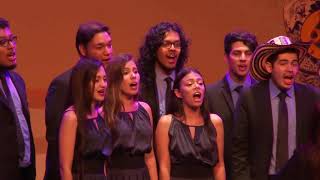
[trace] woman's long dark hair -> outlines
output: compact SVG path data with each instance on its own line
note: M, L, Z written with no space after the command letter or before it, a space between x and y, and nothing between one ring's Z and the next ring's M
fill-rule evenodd
M132 55L128 54L121 54L117 56L115 56L108 62L107 71L107 83L108 81L107 95L104 108L105 108L106 116L108 123L110 127L114 127L117 115L121 110L122 107L123 109L123 105L120 99L120 86L123 80L123 70L126 64L130 61L134 61L134 59Z
M168 109L168 114L172 114L174 115L182 118L182 120L186 118L181 98L176 97L174 93L172 93L171 96ZM177 75L174 82L173 89L173 90L177 89L179 90L180 89L181 81L185 76L193 72L194 73L198 74L202 77L203 77L199 71L193 68L183 68ZM208 104L206 94L206 92L203 92L205 97L204 97L202 105L200 107L200 111L203 118L205 122L203 123L208 124L208 121L212 121L210 119L210 113L208 108ZM206 91L206 88L206 87L204 82L205 90Z
M77 128L79 137L78 141L80 146L79 150L80 154L83 150L83 145L82 140L85 135L84 120L86 120L88 114L92 113L91 110L91 105L93 101L93 93L96 75L100 67L105 67L101 61L93 59L90 59L82 57L75 66L72 71L70 83L70 89L72 102L77 118L78 125Z

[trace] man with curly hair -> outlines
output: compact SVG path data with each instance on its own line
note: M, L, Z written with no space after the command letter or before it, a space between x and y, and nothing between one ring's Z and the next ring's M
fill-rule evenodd
M141 85L140 98L151 106L153 115L154 128L156 128L158 120L160 116L166 114L166 110L172 87L176 75L183 67L187 60L189 43L182 29L178 24L169 22L162 22L152 27L151 27L146 36L144 42L140 48L140 55L138 63L139 72L141 76Z

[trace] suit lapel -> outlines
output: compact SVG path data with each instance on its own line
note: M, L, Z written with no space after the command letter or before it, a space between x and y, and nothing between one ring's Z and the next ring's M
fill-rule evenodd
M235 111L234 110L234 106L232 98L231 93L226 77L223 80L223 82L221 88L221 93L223 94L223 98L224 97L231 112Z
M23 111L26 112L27 107L26 96L23 85L23 83L17 78L16 77L12 72L9 72L11 80L15 87L18 93L21 103Z
M306 107L303 103L305 103L305 100L303 99L303 95L300 87L296 84L295 83L294 90L295 88L295 92L296 110L296 140L297 144L299 144L301 143L300 139L301 135L301 131L303 128L302 129L303 124L302 120L304 119L303 114L308 113L306 110ZM308 108L313 108L311 107L307 107ZM310 113L310 110L309 112Z
M234 106L235 106L233 102L231 92L226 76L225 76L223 80L222 79L221 92L223 95L223 96L225 99L230 110L230 112L234 112ZM251 85L253 85L257 83L257 81L250 76L251 81Z
M157 114L158 115L156 115L158 119L160 118L159 115L160 110L159 107L159 101L158 92L157 88L156 81L154 81L153 88L150 89L153 89L153 93L154 97L153 95L154 99L153 100L154 102Z
M266 118L266 128L271 130L268 132L270 133L272 138L273 138L273 121L271 104L270 95L269 86L268 82L266 82L264 90L267 92L263 93L267 95L265 96L259 96L264 100L262 101L258 101L261 102L265 102L267 103L266 107L260 106L262 108L266 108L266 115L264 115Z
M5 95L4 94L2 90L0 90L0 102L1 102L7 106L7 107L11 109Z
M12 109L7 99L7 98L2 89L0 89L0 102L2 102L4 104L12 111ZM0 83L1 83L3 83L1 81L0 79ZM2 84L1 85L2 88L3 88L2 85Z
M258 88L256 92L259 95L257 95L253 97L258 99L255 101L259 103L255 105L257 109L257 113L258 113L256 117L260 117L261 119L260 124L261 122L261 127L265 129L268 136L268 145L271 147L270 150L272 149L273 135L273 121L271 104L269 86L269 81L264 81L266 82L262 82L260 88ZM272 153L272 151L269 152Z
M251 86L257 84L259 82L257 81L249 75L251 82Z

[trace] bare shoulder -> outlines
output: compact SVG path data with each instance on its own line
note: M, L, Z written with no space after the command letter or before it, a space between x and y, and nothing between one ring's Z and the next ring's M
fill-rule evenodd
M169 128L170 125L172 120L172 115L170 114L166 115L164 115L160 117L159 121L157 126L160 128Z
M216 114L210 114L210 118L212 123L213 123L216 128L221 127L223 127L223 123L221 118Z
M74 112L75 111L75 107L72 105L73 106L69 106L65 111L65 112L72 111Z
M66 109L63 115L63 119L61 120L65 123L66 122L71 123L75 123L76 125L77 121L77 117L76 114L74 110L74 108L75 107L71 106L70 107Z
M151 109L149 105L145 102L141 101L137 102L145 109L148 111L151 111Z
M152 111L150 107L147 103L140 101L137 102L146 110L149 115L150 118L150 122L153 124L152 118L153 119Z

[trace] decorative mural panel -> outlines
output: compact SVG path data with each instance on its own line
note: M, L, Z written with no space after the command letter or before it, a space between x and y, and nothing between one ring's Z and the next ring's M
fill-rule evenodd
M287 35L294 41L310 42L310 46L308 50L308 54L303 60L300 66L300 70L297 76L297 81L303 83L310 84L320 88L320 78L319 74L320 60L320 0L286 0L284 7L284 24Z

